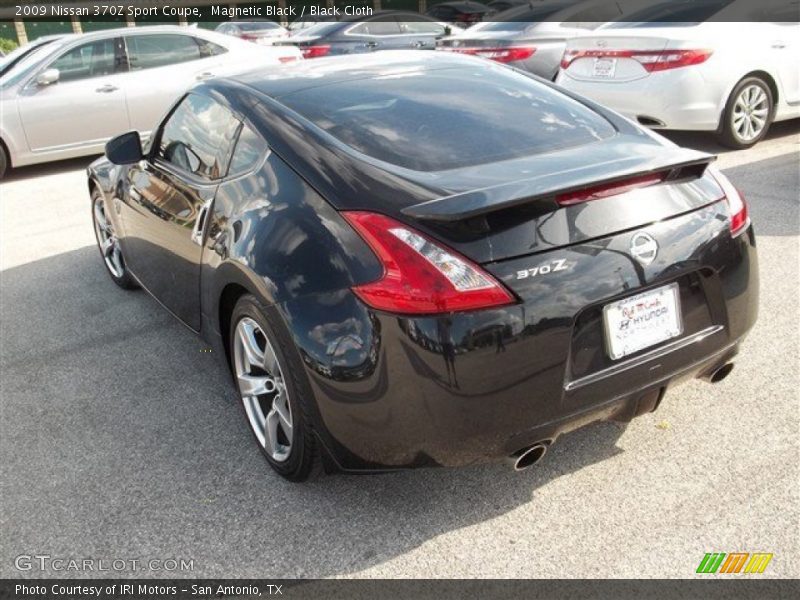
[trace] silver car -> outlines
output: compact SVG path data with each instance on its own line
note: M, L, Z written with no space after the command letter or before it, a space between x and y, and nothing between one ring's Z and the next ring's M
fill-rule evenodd
M172 103L195 82L212 77L229 75L258 66L273 65L303 59L295 47L263 47L213 32L178 26L155 26L107 30L93 33L65 36L49 44L21 61L0 78L0 177L8 168L101 153L107 140L128 130L139 130L145 138Z
M480 23L458 34L437 41L437 50L456 52L484 57L522 69L551 80L555 79L567 41L585 34L610 21L624 19L626 15L642 8L651 0L589 0L582 2L571 0L554 0L518 6L492 16L493 21Z

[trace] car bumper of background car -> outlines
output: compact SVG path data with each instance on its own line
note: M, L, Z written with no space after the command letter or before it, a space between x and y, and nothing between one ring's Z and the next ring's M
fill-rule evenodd
M718 129L721 111L719 94L709 86L700 73L684 68L660 73L654 73L643 79L621 83L576 80L562 71L556 81L566 89L585 96L596 102L620 113L638 123L656 129L712 131Z
M596 334L593 312L603 303L581 310L581 318L534 318L537 306L521 304L505 308L437 317L404 317L371 311L350 293L342 295L338 305L327 305L328 318L309 324L306 316L319 311L317 298L296 299L282 306L290 322L308 324L293 330L316 398L316 429L334 469L349 471L376 471L425 466L457 466L500 460L538 442L550 443L566 432L601 419L625 421L656 409L668 388L689 378L709 375L736 355L739 344L756 319L758 279L754 238L751 230L729 242L736 246L727 263L687 284L687 294L705 294L715 299L693 313L696 327L674 341L614 365L581 371L577 364L584 359L580 346ZM710 323L701 324L701 312Z

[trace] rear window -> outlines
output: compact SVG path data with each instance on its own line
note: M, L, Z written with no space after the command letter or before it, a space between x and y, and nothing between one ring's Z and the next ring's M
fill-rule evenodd
M436 171L500 161L582 145L613 136L616 131L609 122L587 107L518 72L489 64L475 64L457 68L404 73L367 80L362 79L304 90L281 97L280 101L350 147L373 158L413 170Z
M481 26L480 31L521 31L529 26L548 19L552 15L568 6L567 4L549 3L546 5L533 8L527 7L517 7L503 13L500 17L502 19L495 22L487 22ZM497 14L492 18L498 18Z
M607 28L644 28L657 27L696 26L703 22L707 21L730 4L732 0L668 0L626 16L624 21L610 23Z

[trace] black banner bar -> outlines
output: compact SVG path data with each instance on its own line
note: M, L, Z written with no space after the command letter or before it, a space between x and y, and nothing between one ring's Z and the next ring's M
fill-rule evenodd
M127 579L60 579L0 580L0 597L24 600L198 600L214 598L278 598L292 600L418 599L422 600L519 599L577 600L603 598L648 600L693 599L721 600L740 599L765 600L800 597L800 580L770 580L751 575L720 576L711 574L707 579L677 580L284 580L257 579L251 580Z

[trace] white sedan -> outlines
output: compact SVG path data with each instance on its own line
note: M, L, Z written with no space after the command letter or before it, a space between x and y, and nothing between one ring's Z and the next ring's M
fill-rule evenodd
M658 129L716 131L724 145L735 148L748 148L763 138L772 122L800 117L800 27L797 22L722 22L721 14L708 11L705 20L687 18L680 23L659 22L657 14L637 22L632 15L631 22L610 24L590 36L570 41L565 51L557 81L563 87L603 104L644 125ZM703 2L707 7L730 8L731 2ZM670 20L675 20L675 1L669 0ZM765 0L759 10L765 12L771 0Z
M107 140L129 130L139 130L145 138L170 106L193 84L212 77L232 75L247 69L301 60L302 54L293 46L258 46L233 37L193 28L174 26L154 26L116 29L77 35L64 36L22 60L0 78L0 178L7 168L75 157L102 153Z

